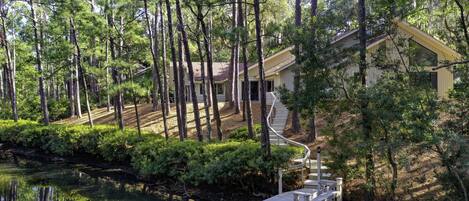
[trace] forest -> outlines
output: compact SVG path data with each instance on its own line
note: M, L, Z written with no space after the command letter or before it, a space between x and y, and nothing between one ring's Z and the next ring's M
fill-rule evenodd
M469 0L0 0L0 200L10 201L103 200L294 200L294 196L312 196L311 200L384 200L469 200ZM61 173L70 170L69 164L75 164L70 175L81 176L68 179L82 181L77 188L48 176L39 177L23 170L49 166ZM96 186L112 186L123 196L114 198L82 190ZM80 165L104 170L83 170ZM106 170L120 170L111 177ZM123 181L121 176L129 174L132 179Z

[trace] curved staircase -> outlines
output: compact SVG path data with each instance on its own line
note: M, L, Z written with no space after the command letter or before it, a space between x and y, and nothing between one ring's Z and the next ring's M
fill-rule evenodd
M283 136L283 132L288 118L288 110L277 98L274 92L269 92L268 102L270 103L271 107L267 119L268 119L269 135L271 145L282 146L295 146L304 148L302 156L291 161L288 168L283 170L278 170L278 188L279 194L282 194L282 178L283 172L290 171L301 170L303 175L304 171L308 172L307 179L302 175L302 181L304 185L304 189L315 189L319 192L327 192L334 196L337 196L338 189L342 187L337 185L339 180L336 181L332 180L327 180L331 175L327 173L328 167L322 165L319 148L318 147L317 160L311 159L311 151L307 145L289 139ZM328 189L332 187L333 191L324 191L324 189ZM273 118L272 115L275 108L275 115ZM319 194L318 198L320 198L322 194Z

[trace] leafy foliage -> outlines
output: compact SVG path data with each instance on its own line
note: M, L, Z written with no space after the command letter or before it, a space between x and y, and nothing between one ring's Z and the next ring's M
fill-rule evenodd
M143 133L140 137L136 131L131 129L123 131L107 126L96 126L92 128L84 126L76 126L54 125L46 126L30 121L21 120L17 123L3 119L0 123L0 141L13 143L32 148L38 148L46 152L64 156L72 156L76 154L89 154L97 158L102 158L110 162L128 164L145 176L163 178L174 179L195 185L204 184L245 184L253 185L262 182L267 185L270 180L270 175L274 174L277 168L285 167L290 159L299 151L293 148L277 147L272 150L272 159L267 161L263 160L259 143L249 140L234 141L211 143L204 143L191 140L181 141L174 139L167 141L163 138L149 133Z
M250 138L248 134L248 130L247 126L244 126L231 131L228 138L230 139L237 140L249 140ZM253 127L255 137L256 138L251 140L259 141L259 135L261 132L261 125L259 124L254 124Z

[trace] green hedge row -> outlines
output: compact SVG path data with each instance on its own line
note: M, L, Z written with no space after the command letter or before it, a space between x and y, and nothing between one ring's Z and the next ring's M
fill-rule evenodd
M221 184L248 185L269 181L268 175L274 175L278 167L285 167L297 150L283 147L272 147L272 160L263 160L259 143L251 140L244 140L209 143L203 143L191 140L181 142L176 139L171 139L167 141L162 137L149 133L145 133L140 136L132 129L122 131L110 126L96 126L92 129L87 126L53 125L46 126L30 121L21 121L17 123L7 120L0 120L0 141L13 143L27 147L42 149L46 152L64 156L72 156L79 153L90 154L97 158L112 162L126 163L142 174L142 176L175 179L195 185L202 184Z

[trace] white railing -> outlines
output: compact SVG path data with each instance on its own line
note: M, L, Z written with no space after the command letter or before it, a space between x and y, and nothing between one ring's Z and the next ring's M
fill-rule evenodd
M276 135L280 138L284 140L288 144L290 144L296 146L303 147L304 149L304 156L302 159L302 164L306 164L306 162L310 159L311 151L307 145L291 140L278 133L271 125L269 120L271 119L271 116L273 112L277 98L274 93L275 92L269 92L273 97L272 105L269 112L267 119L268 119L267 123L269 130L270 130Z
M307 145L291 140L278 133L271 125L270 122L272 113L274 108L275 108L275 104L277 100L277 98L274 92L269 92L272 96L273 98L271 107L269 113L267 117L268 121L267 120L267 125L270 131L271 131L277 136L281 139L282 139L288 144L295 146L303 147L304 149L304 155L302 159L301 157L301 166L307 167L306 166L308 160L310 165L311 164L310 159L311 151ZM282 171L280 168L278 171L279 176L278 185L278 190L279 194L281 194L283 190L282 185Z

